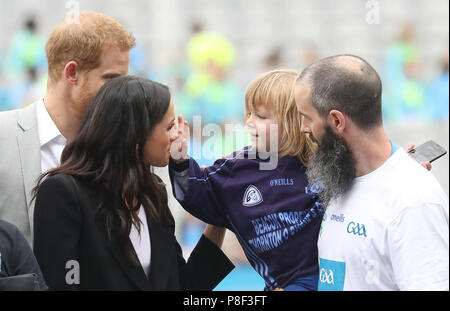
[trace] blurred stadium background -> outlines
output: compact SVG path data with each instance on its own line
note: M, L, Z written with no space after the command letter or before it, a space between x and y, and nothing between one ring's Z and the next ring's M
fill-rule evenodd
M339 53L349 53L359 55L371 63L381 75L384 83L384 121L391 139L398 145L406 147L411 143L418 145L431 138L449 150L449 0L443 0L317 0L108 0L38 0L0 0L0 110L14 109L26 105L43 96L46 84L46 65L44 45L51 28L77 10L102 12L120 21L137 38L137 47L131 52L131 73L169 84L175 100L176 110L191 121L194 115L202 115L202 125L213 123L223 125L228 122L242 123L245 89L249 82L262 72L277 68L301 69L315 59ZM263 290L264 282L248 264L233 234L228 231L224 249L238 267L215 290ZM177 233L186 257L203 230L203 225L177 207L173 211L177 221ZM449 194L449 155L434 162L432 172ZM233 145L224 141L221 148L212 151L219 157L245 144L245 139ZM211 158L199 157L199 161L205 165L213 163ZM209 137L205 137L202 141L192 143L198 146Z

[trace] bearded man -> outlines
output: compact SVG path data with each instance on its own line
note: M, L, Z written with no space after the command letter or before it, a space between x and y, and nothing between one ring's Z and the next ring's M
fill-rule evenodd
M316 61L304 69L297 82L295 96L302 123L301 130L317 143L318 148L308 164L307 173L310 184L319 186L322 191L319 197L327 207L318 241L320 268L319 290L449 290L449 204L448 197L432 174L417 163L400 147L395 146L383 128L382 115L382 83L376 71L362 58L351 55L338 55Z

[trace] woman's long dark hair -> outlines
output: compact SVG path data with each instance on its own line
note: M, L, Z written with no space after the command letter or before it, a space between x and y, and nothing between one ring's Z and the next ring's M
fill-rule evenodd
M124 76L110 80L102 86L88 106L84 119L75 138L63 150L61 158L61 165L41 175L34 190L35 195L44 177L59 174L64 174L92 182L100 195L100 203L97 207L96 214L96 220L105 227L109 239L117 239L129 259L135 259L127 241L133 223L140 229L140 223L139 218L134 211L142 204L150 221L161 222L173 225L174 219L167 205L167 195L164 184L159 182L144 163L144 146L148 137L154 128L163 118L168 109L170 102L170 93L167 86L146 79L128 76Z

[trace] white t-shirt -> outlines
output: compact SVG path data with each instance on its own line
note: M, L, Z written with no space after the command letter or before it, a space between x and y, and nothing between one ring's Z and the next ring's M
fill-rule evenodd
M331 203L328 207L323 219L318 242L320 267L319 290L449 290L449 204L448 197L432 174L408 156L404 150L399 148L383 165L371 173L355 179L353 187L345 197Z
M141 205L138 217L141 221L140 234L139 233L134 225L131 226L130 234L129 237L131 241L137 255L140 261L142 267L145 273L148 277L150 271L151 253L151 248L149 232L144 208Z

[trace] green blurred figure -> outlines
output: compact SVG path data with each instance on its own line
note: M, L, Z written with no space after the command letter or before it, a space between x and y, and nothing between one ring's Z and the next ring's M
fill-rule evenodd
M33 18L29 18L25 23L23 30L14 37L9 48L4 64L4 70L8 78L13 81L16 81L26 75L27 69L34 68L39 72L46 70L45 41L38 35L36 22Z
M185 119L191 122L194 115L201 115L202 119L202 123L211 123L222 124L229 121L242 122L243 114L243 95L236 82L228 78L228 73L229 67L233 64L235 57L235 49L229 41L219 34L208 32L198 32L189 42L187 51L189 61L193 69L182 89L178 103L181 112L185 117Z
M385 56L385 66L384 71L385 89L383 93L383 114L386 120L392 121L399 120L421 119L426 118L425 84L419 79L420 73L418 49L414 43L414 31L411 25L406 25L402 30L398 40L391 45L388 49Z
M429 118L436 120L444 120L449 118L449 53L448 48L439 63L439 75L434 79L431 82L427 87L426 97L427 103L427 110Z
M211 134L207 144L213 146L206 159L203 153L201 158L195 158L200 161L200 165L211 165L214 160L243 146L236 146L232 139L225 139L225 124L238 123L243 125L243 113L244 101L243 92L235 81L228 77L228 72L235 59L235 49L231 42L221 35L213 32L197 31L189 42L187 48L187 55L192 71L188 76L176 100L178 112L193 126L193 116L201 116L201 122L202 126L213 123L219 125L221 130L221 136ZM202 141L194 141L190 151L202 148Z
M3 64L2 71L4 75L3 92L0 89L0 110L8 110L22 107L30 103L37 98L44 95L46 84L46 77L47 65L45 53L45 41L37 34L37 25L34 18L28 18L25 23L23 30L18 33L12 40Z

